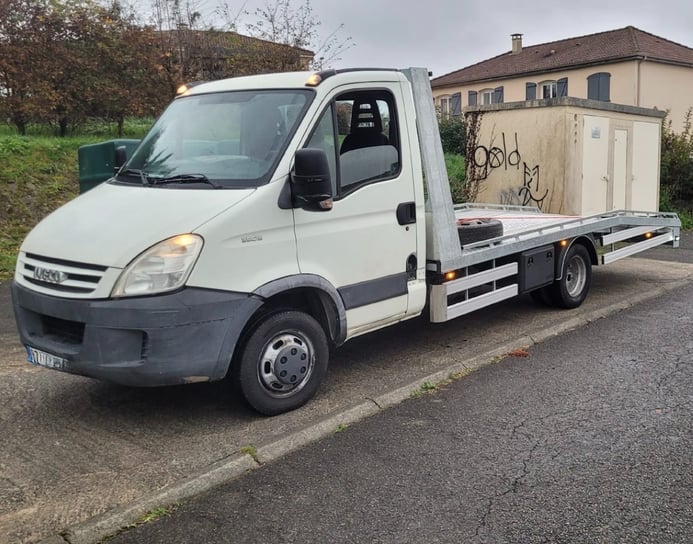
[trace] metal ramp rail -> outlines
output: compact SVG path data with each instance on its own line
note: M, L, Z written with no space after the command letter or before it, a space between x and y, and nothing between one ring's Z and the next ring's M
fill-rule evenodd
M523 251L545 244L553 243L583 235L593 235L595 240L602 246L612 245L649 232L658 233L644 242L632 244L629 251L611 251L612 255L600 264L605 264L661 244L672 243L674 247L678 247L680 234L680 221L675 213L661 212L647 212L624 210L619 210L586 217L559 219L546 225L495 238L467 244L463 249L461 257L436 261L429 261L427 267L429 271L442 272L458 269ZM510 207L474 206L475 209L492 211ZM502 215L496 216L490 213L483 216L503 220ZM518 206L518 210L527 211Z
M680 236L680 222L676 214L663 212L644 212L621 210L586 217L562 220L558 217L555 223L496 238L473 243L463 247L461 258L449 260L445 263L428 263L429 270L440 273L448 272L460 277L431 287L431 322L443 322L515 296L519 294L519 262L497 263L497 259L518 254L523 251L536 248L581 236L589 236L599 247L608 249L599 254L599 264L607 264L656 246L669 243L678 248ZM476 205L465 207L485 211L520 211L534 214L538 212L517 207ZM484 269L479 272L473 268L481 265ZM616 247L621 243L626 243L625 247Z

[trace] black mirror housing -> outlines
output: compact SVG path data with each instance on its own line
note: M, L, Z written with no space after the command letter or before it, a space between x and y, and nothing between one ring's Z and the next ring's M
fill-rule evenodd
M295 154L294 170L291 177L292 192L299 205L312 204L318 204L332 198L332 185L328 159L324 150L312 148L299 149Z
M114 172L118 172L123 165L127 162L127 150L126 146L120 146L115 148L114 167Z

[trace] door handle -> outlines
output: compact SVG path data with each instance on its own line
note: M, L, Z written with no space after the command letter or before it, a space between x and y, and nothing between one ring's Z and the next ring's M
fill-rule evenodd
M398 223L401 225L406 225L416 223L416 209L415 202L407 202L401 203L397 206L396 214Z

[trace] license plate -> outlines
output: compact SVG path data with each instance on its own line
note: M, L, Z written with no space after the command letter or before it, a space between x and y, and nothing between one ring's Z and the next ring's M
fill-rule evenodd
M28 361L32 364L58 370L64 370L67 363L67 359L27 346L26 346Z

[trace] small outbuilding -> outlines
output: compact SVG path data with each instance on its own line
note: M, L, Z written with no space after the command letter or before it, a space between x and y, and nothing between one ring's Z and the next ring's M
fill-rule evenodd
M571 215L591 215L618 209L645 211L659 211L660 134L664 111L570 97L559 98L467 107L464 111L467 122L467 182L479 184L477 201L496 204L537 206L544 212Z

